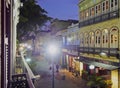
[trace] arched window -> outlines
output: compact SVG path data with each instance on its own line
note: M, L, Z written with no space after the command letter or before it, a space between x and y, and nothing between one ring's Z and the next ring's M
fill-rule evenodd
M95 47L100 47L101 41L101 35L100 30L97 30L95 33Z
M94 32L90 32L89 35L89 47L94 47Z
M108 48L108 38L109 34L108 36L108 30L106 29L105 28L102 32L102 47L107 48Z
M86 46L87 48L88 44L88 33L84 33L84 46Z
M118 48L118 29L116 28L112 28L110 32L110 48Z

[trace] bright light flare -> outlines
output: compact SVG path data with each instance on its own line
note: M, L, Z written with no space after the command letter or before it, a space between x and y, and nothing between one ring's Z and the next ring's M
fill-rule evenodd
M32 46L30 45L28 45L27 48L31 50L32 50Z
M30 58L26 58L26 61L29 62L32 60Z
M90 65L89 68L90 69L94 69L96 67L94 65Z
M19 51L23 51L24 49L25 48L21 46L20 48L19 46Z
M55 45L49 45L48 50L48 51L50 55L54 55L57 54L58 50L58 47Z
M107 54L103 52L101 52L100 55L103 56L107 56Z

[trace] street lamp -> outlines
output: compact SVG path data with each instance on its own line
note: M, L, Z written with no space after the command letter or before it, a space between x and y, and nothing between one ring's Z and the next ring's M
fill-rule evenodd
M58 53L58 49L57 45L53 44L50 44L48 47L48 53L50 54L52 61L52 88L54 88L54 58L57 53Z
M94 65L90 65L89 68L90 69L94 69L96 67Z
M94 71L95 66L94 65L90 65L89 67L90 71L90 74L95 72Z

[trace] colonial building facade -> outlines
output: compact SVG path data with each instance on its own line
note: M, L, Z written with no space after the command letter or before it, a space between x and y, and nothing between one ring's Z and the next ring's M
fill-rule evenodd
M120 63L119 59L120 57L119 53L120 47L120 35L120 24L120 1L118 0L80 0L78 5L79 7L79 30L76 30L75 26L72 30L68 27L68 30L63 32L62 35L63 37L64 35L63 41L65 48L64 46L63 52L67 52L66 57L69 57L70 55L70 51L73 55L73 53L77 52L77 57L75 57L75 60L79 61L83 64L78 65L80 66L80 75L82 69L87 71L88 69L91 73L92 72L89 67L90 66L92 65L95 66L94 71L97 74L105 77L107 81L108 80L111 80L112 82L112 88L120 88L120 69L119 71Z
M98 67L98 71L100 71L100 68L107 69L106 71L108 70L110 71L104 74L105 75L110 75L109 79L112 80L113 86L112 84L112 88L120 88L119 83L120 82L119 77L119 66L120 68L119 61L119 49L120 44L119 43L120 36L119 30L120 32L120 24L119 26L120 20L120 6L119 8L120 1L118 0L83 0L79 2L79 14L80 12L79 19L79 25L80 29L79 34L80 42L80 46L78 50L79 51L80 61L90 65L90 64L94 65Z

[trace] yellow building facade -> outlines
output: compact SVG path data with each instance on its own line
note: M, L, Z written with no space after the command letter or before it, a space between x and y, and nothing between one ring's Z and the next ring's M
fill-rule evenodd
M120 6L120 0L80 0L78 5L79 7L79 29L80 27L79 33L80 45L79 49L78 49L81 61L82 61L87 64L92 64L98 67L110 70L111 79L112 83L112 88L120 88L120 77L119 62L120 64L119 60L120 40L120 9L119 4ZM87 62L86 61L86 60L90 62L89 63Z
M86 71L88 71L88 73L96 73L96 74L105 78L105 80L113 82L112 83L111 88L120 88L120 69L119 71L120 63L120 18L120 0L80 0L78 4L79 8L79 24L73 24L70 26L65 30L61 32L62 38L63 36L62 42L63 40L63 46L64 60L65 58L69 61L66 61L68 66L66 67L72 67L71 63L75 62L74 63L74 67L80 72L80 76L82 76L82 72L85 70ZM94 69L91 70L90 65L94 66ZM78 28L76 27L79 26Z

